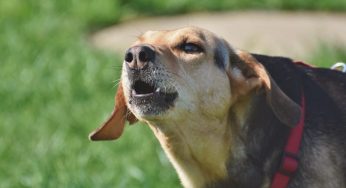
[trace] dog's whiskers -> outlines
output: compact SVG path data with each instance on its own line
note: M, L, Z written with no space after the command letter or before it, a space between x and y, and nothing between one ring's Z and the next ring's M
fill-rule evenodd
M115 70L114 69L118 71L120 71L122 69L122 65L113 65L112 64L111 69Z
M112 82L114 83L113 88L114 88L118 86L121 80L121 78L118 79Z

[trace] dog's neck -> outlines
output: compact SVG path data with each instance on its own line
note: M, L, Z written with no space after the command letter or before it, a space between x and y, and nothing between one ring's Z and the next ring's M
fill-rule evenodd
M266 184L269 176L263 174L266 170L271 171L273 163L268 161L276 161L279 155L271 150L263 153L262 143L264 148L271 142L271 137L276 137L276 140L285 140L285 132L274 130L280 134L274 135L266 135L265 131L276 127L277 120L270 120L274 116L265 102L265 97L261 95L244 102L240 102L234 105L223 119L208 118L207 116L199 116L198 119L190 118L178 122L170 121L162 123L156 122L147 122L154 133L177 172L184 187L193 188L207 187L214 184L216 185L221 184L230 187L248 183L248 178L258 180L249 183L258 186ZM284 144L280 142L274 143L275 147ZM253 132L260 131L259 135L251 133ZM256 159L262 164L258 165ZM232 181L237 178L237 182ZM269 114L270 117L265 117ZM283 137L279 139L277 137Z
M185 188L186 187L202 187L209 182L225 178L227 175L226 163L229 155L229 141L230 136L228 131L229 127L226 118L221 120L190 120L183 122L173 122L165 124L150 124L150 126L165 152L175 168Z
M237 107L238 111L232 111L232 116L239 116L236 118L228 116L229 112L219 119L213 117L211 118L207 116L190 117L178 122L171 121L148 123L177 172L184 187L191 188L195 188L206 187L209 183L220 181L228 177L227 163L230 157L232 142L232 135L236 130L230 130L241 128L237 125L242 118L237 118L244 114L247 108ZM233 127L229 125L233 123Z

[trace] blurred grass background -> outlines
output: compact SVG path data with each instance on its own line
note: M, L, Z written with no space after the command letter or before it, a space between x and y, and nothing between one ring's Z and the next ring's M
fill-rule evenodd
M196 11L214 11L251 9L286 10L346 11L346 0L290 0L261 0L257 1L247 0L217 0L213 1L201 0L197 2L190 0L147 0L104 0L100 1L86 0L0 0L0 7L0 152L0 187L40 187L44 188L55 187L145 187L149 188L162 187L180 187L178 178L148 127L142 125L128 126L122 138L116 142L90 143L87 138L88 133L104 120L113 108L113 97L116 89L114 81L118 79L121 65L121 56L100 51L90 47L86 40L88 33L102 27L129 19L135 19L141 16L151 16L186 13ZM346 49L341 47L332 48L321 45L320 49L308 59L317 65L325 66L324 62L346 60Z

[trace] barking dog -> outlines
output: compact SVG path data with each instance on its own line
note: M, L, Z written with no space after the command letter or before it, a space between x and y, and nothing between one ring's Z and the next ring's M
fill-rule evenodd
M138 120L148 123L177 172L184 187L190 188L221 187L251 188L270 187L274 176L280 168L285 146L292 128L303 118L304 130L297 157L298 167L293 174L282 174L289 177L288 188L346 188L346 74L336 71L319 68L314 68L301 64L296 64L287 58L252 54L232 48L227 42L208 31L193 26L176 30L156 31L149 31L142 35L126 53L121 78L115 100L115 108L109 120L90 135L90 140L108 140L117 139L122 134L125 122L134 123ZM305 102L303 108L301 103L303 98Z

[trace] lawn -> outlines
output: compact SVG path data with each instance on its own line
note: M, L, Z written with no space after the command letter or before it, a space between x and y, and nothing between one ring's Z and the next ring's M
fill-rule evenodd
M0 109L0 188L33 187L37 188L62 187L120 187L145 187L149 188L170 187L179 187L179 180L148 127L140 124L126 127L125 133L119 141L92 143L86 137L112 111L116 80L118 79L121 65L121 56L96 50L89 45L86 40L88 33L98 28L127 19L133 19L142 15L174 14L195 11L256 8L267 9L276 9L346 11L346 1L331 0L327 1L320 0L298 1L263 0L256 3L248 0L244 1L239 0L214 2L203 0L197 5L189 1L170 0L166 1L157 0L143 1L121 1L63 0L59 1L49 0L2 0L0 4ZM346 48L330 48L322 46L320 51L307 59L316 64L328 67L331 62L346 60Z

